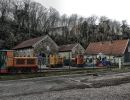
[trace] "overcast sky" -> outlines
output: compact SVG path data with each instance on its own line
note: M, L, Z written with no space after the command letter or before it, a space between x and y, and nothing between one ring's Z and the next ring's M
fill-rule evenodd
M75 13L82 16L87 17L91 16L92 15L96 15L100 17L101 16L105 16L109 18L114 20L115 19L119 21L123 20L127 20L130 25L130 0L36 0L34 1L39 2L43 5L48 8L51 6L57 9L60 13L60 14L64 14L64 13L68 15L68 16L74 13Z

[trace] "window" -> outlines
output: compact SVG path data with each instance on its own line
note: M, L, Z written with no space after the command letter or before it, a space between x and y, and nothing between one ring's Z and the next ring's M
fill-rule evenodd
M16 59L16 64L25 64L25 59Z
M27 59L27 64L35 64L35 59Z

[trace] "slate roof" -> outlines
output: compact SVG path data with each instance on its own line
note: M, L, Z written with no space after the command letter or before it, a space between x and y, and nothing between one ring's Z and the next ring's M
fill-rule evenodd
M59 46L59 50L60 52L64 52L71 51L77 44L76 42L75 44L71 44L63 45Z
M86 54L91 55L96 55L100 53L107 55L109 55L122 56L125 52L128 45L129 40L128 39L126 40L116 40L112 41L98 42L90 43L87 48L86 50Z
M13 48L13 50L27 48L32 47L35 43L41 40L44 36L40 37L39 37L31 39L24 41L16 46L16 47Z

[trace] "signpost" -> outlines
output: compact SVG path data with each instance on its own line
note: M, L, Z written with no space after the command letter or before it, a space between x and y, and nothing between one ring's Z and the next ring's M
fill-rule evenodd
M41 71L42 60L43 58L41 54L38 55L38 60L40 64L40 73Z
M46 65L50 64L49 63L49 60L48 55L49 57L50 51L51 51L49 46L47 44L46 48L47 52L46 61Z

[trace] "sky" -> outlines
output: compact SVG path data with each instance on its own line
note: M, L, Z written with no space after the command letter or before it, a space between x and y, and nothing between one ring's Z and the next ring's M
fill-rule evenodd
M35 1L40 3L46 7L48 8L51 7L55 8L59 11L61 15L63 14L67 14L69 17L71 14L75 14L75 13L79 15L84 17L88 17L94 15L99 16L97 17L104 16L105 16L111 19L120 21L124 20L128 20L127 21L130 26L130 0L35 0Z

